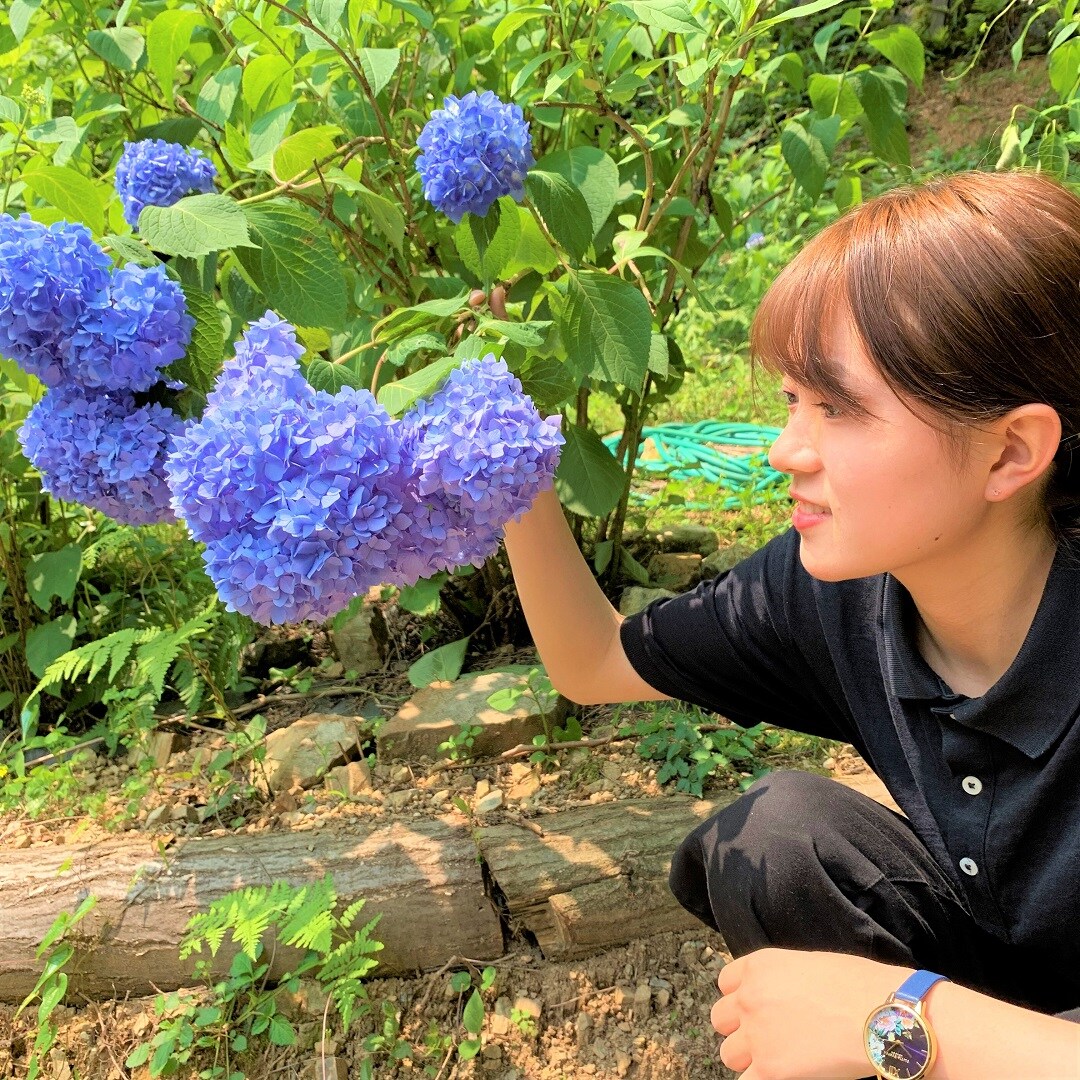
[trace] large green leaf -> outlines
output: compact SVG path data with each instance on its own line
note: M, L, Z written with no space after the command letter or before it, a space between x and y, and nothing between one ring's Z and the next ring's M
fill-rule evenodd
M252 168L266 168L272 154L276 163L276 152L283 145L283 141L296 106L295 102L290 101L277 106L262 114L252 121L248 135L248 146ZM277 172L279 179L287 179L295 174Z
M408 670L408 677L411 684L419 688L425 687L436 681L454 681L461 673L469 641L469 636L425 653L421 658L412 664Z
M184 291L187 311L196 321L185 357L169 366L171 373L188 386L203 393L210 392L224 356L225 330L221 314L211 295L186 285Z
M353 371L344 364L333 364L321 358L316 358L307 365L305 372L308 381L314 389L336 394L345 386L361 389L366 389L364 381Z
M190 44L193 32L204 20L198 12L187 10L167 10L160 13L154 18L148 29L146 46L150 70L161 85L165 100L172 101L175 75L178 63Z
M49 165L44 165L39 168L23 173L19 177L33 193L61 211L66 219L86 224L94 235L100 235L104 229L104 215L105 193L102 186L72 169Z
M856 90L866 118L867 133L873 152L891 164L906 166L910 165L910 153L902 106L897 100L895 87L891 85L885 69L864 71L857 74Z
M925 69L925 60L923 44L916 33L907 25L896 23L877 30L867 35L866 42L883 55L899 70L921 88Z
M291 77L285 87L285 77L291 73L292 67L287 57L275 53L255 57L245 67L242 80L242 92L244 103L254 111L264 103L263 99L269 89L274 88L275 92L272 99L264 104L274 108L290 99L289 90L292 84ZM279 88L278 83L284 84Z
M523 368L515 372L521 380L523 389L542 412L552 413L571 400L575 395L578 389L579 382L567 365L554 358L544 357L532 357L527 360Z
M284 140L274 153L273 158L274 173L280 181L290 180L312 169L314 162L326 158L335 152L334 136L340 133L340 128L334 125L321 125L294 133Z
M704 33L704 27L697 21L685 0L624 0L611 5L611 10L628 15L647 26L682 34Z
M808 79L807 88L814 110L819 116L826 117L836 114L844 120L852 120L861 115L863 109L851 79L839 74L830 74L814 73Z
M579 371L594 378L639 390L648 365L652 330L649 306L639 290L616 276L590 271L571 275L568 284L568 299L561 323L562 333L572 362Z
M238 65L230 65L216 72L208 79L199 92L196 105L198 115L218 127L223 128L230 119L239 93L242 76L242 68Z
M575 260L581 259L592 240L592 218L589 207L580 191L560 174L533 168L526 176L526 189L531 202L548 231L566 252Z
M58 597L65 605L71 601L82 569L81 550L76 544L69 544L57 550L32 556L26 568L26 579L27 591L34 603L44 611L49 612L52 597Z
M347 303L347 292L340 261L316 214L287 199L276 199L243 207L252 236L260 248L236 248L236 256L271 305L285 320L301 325L338 329L344 325Z
M454 240L463 262L487 287L501 277L517 249L521 233L520 217L517 206L510 197L504 197L490 207L485 218L469 213L454 230Z
M377 228L400 252L403 248L405 225L404 213L399 205L383 196L361 186L356 192L356 197Z
M8 19L11 32L16 42L21 44L28 30L30 19L40 6L41 0L13 0L8 6Z
M389 383L380 388L377 395L378 402L393 416L400 416L409 409L417 399L429 396L436 391L446 377L459 364L455 358L449 357L431 364L417 372L393 383Z
M588 428L571 425L563 429L566 442L562 449L554 480L555 487L563 506L581 516L603 517L612 511L618 503L626 481L625 472L595 432Z
M138 231L151 248L164 254L194 257L229 248L243 248L250 245L248 221L235 199L220 194L199 194L182 199L168 207L146 206L140 214Z
M25 654L27 665L36 677L42 678L49 665L59 657L71 649L77 626L76 619L68 614L60 618L34 628L27 634Z
M558 151L547 155L537 163L536 167L544 171L561 175L580 192L588 207L592 223L592 236L596 235L607 220L617 201L620 181L618 166L613 159L598 147L576 147L566 151Z
M785 125L781 133L781 151L799 186L814 200L820 196L828 170L828 157L820 138L795 119Z
M545 275L558 266L558 256L541 231L533 215L525 208L519 206L518 211L521 228L520 238L514 255L504 270L504 276L509 277L524 271L532 270L541 275Z
M1049 58L1048 65L1049 79L1054 90L1063 100L1073 90L1080 70L1080 38L1073 37L1054 49Z
M111 66L125 72L135 72L143 56L146 45L144 38L137 30L129 27L111 27L103 30L92 30L87 33L86 40L89 47Z
M364 48L359 51L359 58L361 67L375 95L379 94L389 83L395 74L400 61L400 50L396 48Z

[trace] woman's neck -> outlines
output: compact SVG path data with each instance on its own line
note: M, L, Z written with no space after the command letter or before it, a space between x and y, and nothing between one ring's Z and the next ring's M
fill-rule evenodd
M915 629L917 646L922 657L955 693L979 698L1002 677L1018 654L1035 617L1057 549L1049 535L1027 533L1021 539L1014 533L1008 536L985 535L949 563L896 575L912 596L918 616Z

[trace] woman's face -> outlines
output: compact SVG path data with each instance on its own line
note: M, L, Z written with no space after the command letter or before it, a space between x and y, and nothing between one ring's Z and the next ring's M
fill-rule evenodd
M823 580L843 580L890 572L902 578L916 565L942 562L964 549L985 519L989 505L984 495L993 447L973 434L961 462L950 451L941 432L917 417L891 389L867 357L848 317L837 318L829 341L830 357L841 379L868 411L866 416L853 416L785 375L781 390L787 399L789 414L786 426L768 453L773 468L792 475L791 494L796 503L791 522L800 534L802 564L811 575Z

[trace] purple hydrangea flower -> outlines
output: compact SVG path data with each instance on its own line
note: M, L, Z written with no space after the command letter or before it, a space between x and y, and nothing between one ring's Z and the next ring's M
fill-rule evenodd
M42 487L56 498L93 507L124 524L135 525L174 521L163 466L173 438L182 430L183 420L170 410L156 403L137 406L131 393L85 395L77 386L49 390L30 412L18 435L27 457L42 475Z
M126 144L115 173L115 187L122 201L125 220L135 229L141 212L145 205L170 206L190 193L208 193L213 191L217 168L201 151L158 139L150 139Z
M150 389L160 378L160 369L184 356L196 321L187 312L182 288L169 278L162 266L145 267L130 265L115 271L107 288L85 311L70 337L61 347L67 375L85 388L91 389L140 391Z
M412 501L404 510L414 524L404 540L414 563L418 553L431 562L427 573L469 563L478 566L499 547L506 522L518 519L532 504L538 493L550 486L564 440L556 417L542 418L504 362L490 354L481 359L469 360L451 374L432 398L418 402L402 421L405 432L403 442L413 470Z
M66 345L89 306L101 295L108 285L112 264L84 225L59 222L47 227L31 220L26 214L17 219L0 214L0 351L49 386L56 386L66 380L63 358Z
M747 250L752 250L765 244L766 240L765 234L761 232L753 232L747 240L744 245Z
M534 164L528 125L518 105L502 103L491 90L479 95L473 90L460 99L451 95L444 98L444 108L435 110L416 141L423 153L416 159L425 197L456 224L468 212L483 217L499 197L509 195L520 203L524 197L525 175Z
M385 580L403 527L402 507L407 479L396 425L368 391L343 388L336 396L314 391L302 376L296 359L302 352L290 327L271 313L250 328L218 380L202 420L188 427L166 464L175 509L197 539L207 544L203 560L226 606L266 624L328 618L371 585Z

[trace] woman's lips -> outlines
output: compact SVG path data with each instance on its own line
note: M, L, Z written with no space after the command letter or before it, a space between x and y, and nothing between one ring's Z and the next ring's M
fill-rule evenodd
M821 504L813 503L801 498L793 496L796 504L792 514L792 524L798 531L808 529L826 520L831 514L828 508Z

